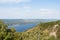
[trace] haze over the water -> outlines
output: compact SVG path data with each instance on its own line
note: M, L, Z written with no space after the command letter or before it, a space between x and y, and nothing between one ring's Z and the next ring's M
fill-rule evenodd
M10 23L33 23L44 22L55 21L59 19L0 19L1 20L5 21L4 22L9 24Z
M27 30L31 28L36 26L37 25L41 22L45 22L56 21L56 19L52 20L54 19L0 19L1 20L3 20L7 25L8 23L8 28L15 28L17 32L22 32Z

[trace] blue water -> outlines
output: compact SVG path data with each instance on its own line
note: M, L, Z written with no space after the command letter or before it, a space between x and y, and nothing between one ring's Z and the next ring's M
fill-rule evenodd
M38 24L36 23L32 23L30 24L20 24L9 26L8 27L8 28L12 28L12 27L16 29L17 32L22 32L27 30L31 28L36 26Z
M9 24L8 28L12 28L12 27L16 29L17 32L22 32L27 30L31 28L36 26L38 23L43 22L48 22L56 20L54 19L55 20L51 19L1 19L7 24ZM30 23L31 22L33 23ZM11 26L11 24L12 24L12 25Z

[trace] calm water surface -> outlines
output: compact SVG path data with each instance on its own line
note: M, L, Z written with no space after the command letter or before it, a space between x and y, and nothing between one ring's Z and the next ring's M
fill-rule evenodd
M8 28L12 28L12 27L16 29L17 32L22 32L28 30L28 29L36 26L38 24L36 23L31 23L29 24L20 24L9 26L8 27Z

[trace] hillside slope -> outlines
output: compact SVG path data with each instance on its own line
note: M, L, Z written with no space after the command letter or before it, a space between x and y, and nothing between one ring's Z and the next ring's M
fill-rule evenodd
M29 33L29 37L31 34L31 38L33 36L34 39L31 40L60 40L60 20L58 21L51 22L43 23L42 23L38 25L34 28L32 28L26 31L25 33Z
M15 32L17 31L13 28L8 29L7 27L9 26L2 21L0 21L0 40L60 40L60 19L59 21L49 22L45 23L41 23L34 27L30 29L25 31L26 32Z

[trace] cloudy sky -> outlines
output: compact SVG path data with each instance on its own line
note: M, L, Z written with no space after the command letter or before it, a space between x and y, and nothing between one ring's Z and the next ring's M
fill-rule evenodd
M60 19L60 0L0 0L0 19Z

